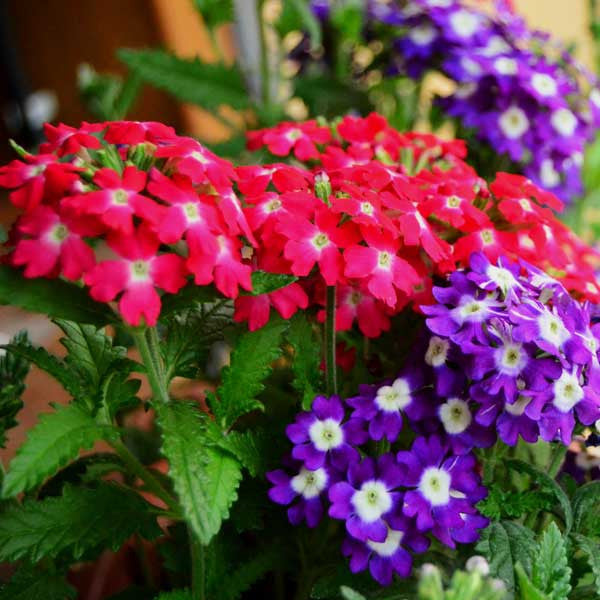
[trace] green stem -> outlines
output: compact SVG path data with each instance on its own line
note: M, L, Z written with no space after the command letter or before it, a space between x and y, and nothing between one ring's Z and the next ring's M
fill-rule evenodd
M143 481L147 489L166 504L172 511L179 513L179 509L176 501L162 486L158 479L147 469L139 461L121 440L110 441L111 448L112 447L131 473Z
M158 337L156 329L153 327L142 331L134 331L133 335L135 342L147 371L147 377L153 392L154 400L167 404L169 401L168 389L164 365L161 357Z
M197 540L193 531L188 526L191 560L191 564L192 572L191 576L192 582L192 598L195 600L205 600L206 596L205 583L206 576L205 569L205 555L203 545Z
M326 310L325 333L325 359L326 377L327 393L329 396L337 394L336 357L336 332L335 328L336 316L336 286L328 286L326 294Z

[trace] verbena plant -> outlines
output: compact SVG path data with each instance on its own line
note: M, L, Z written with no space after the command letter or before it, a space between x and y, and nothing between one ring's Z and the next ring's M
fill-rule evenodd
M135 541L141 565L150 550L160 552L160 567L118 598L403 598L591 598L600 592L598 482L559 474L571 439L587 434L600 417L596 267L599 255L555 218L561 202L523 177L501 173L489 184L464 162L465 144L428 135L396 132L380 115L282 124L251 133L248 146L281 162L236 166L159 123L111 122L46 128L47 140L35 156L15 146L21 158L0 169L0 182L22 213L10 232L0 273L0 301L49 315L63 332L64 359L31 344L24 333L7 344L0 365L2 431L15 425L29 364L47 371L72 398L41 417L3 475L0 521L0 560L13 562L17 571L0 593L0 598L68 598L76 593L63 577L71 566ZM181 379L201 381L202 403L173 393ZM230 362L212 383L216 347L231 347ZM151 429L132 427L130 414L151 409L155 416ZM141 379L150 383L151 396L139 396ZM103 451L89 451L101 440Z

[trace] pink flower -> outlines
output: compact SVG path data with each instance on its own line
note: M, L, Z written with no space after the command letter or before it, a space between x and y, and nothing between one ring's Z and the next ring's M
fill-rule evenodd
M82 240L81 235L93 235L97 234L93 227L86 226L83 222L61 217L51 208L47 206L38 206L29 213L21 217L18 223L18 232L31 237L26 239L22 237L17 243L12 258L13 264L21 266L26 265L24 276L30 278L61 275L68 279L77 280L94 266L95 262L94 254L91 248Z
M119 259L102 261L84 276L85 283L90 286L90 294L95 300L106 302L114 300L117 295L123 292L119 300L119 309L125 321L134 326L142 325L142 318L147 326L155 326L160 313L161 301L156 288L162 289L170 293L175 293L186 284L184 259L174 254L157 254L159 240L149 229L142 227L135 234L128 236L118 235L109 239L108 244L118 255Z
M310 120L300 123L284 122L269 130L262 136L262 144L266 145L271 153L280 156L286 156L290 154L292 150L297 158L302 161L318 158L320 153L315 144L323 144L328 143L331 139L331 134L328 128L319 126L315 120Z
M171 127L158 122L121 121L109 122L105 136L105 139L108 143L133 145L142 143L147 141L153 143L176 138L175 130Z
M367 337L376 338L384 331L389 330L390 326L389 311L383 303L376 299L369 293L363 293L358 287L342 285L337 290L336 327L338 331L350 330L356 321L361 332ZM324 320L324 310L322 316Z
M335 212L342 212L352 216L352 221L360 225L364 225L374 227L382 227L396 236L398 232L392 221L384 212L378 193L369 189L362 189L358 186L350 184L343 184L338 187L344 195L334 198L331 209Z
M125 168L122 176L112 169L106 168L99 169L94 176L93 181L100 189L98 190L66 197L62 202L64 207L75 210L77 214L97 215L102 223L111 229L130 237L134 230L133 217L134 215L152 222L157 222L161 215L161 208L149 198L138 193L144 189L146 181L146 173L133 166L129 166Z
M344 254L346 265L344 273L348 277L366 280L367 287L374 297L381 300L391 307L395 307L397 300L397 289L409 294L414 284L419 282L419 278L414 268L405 260L396 255L400 244L390 236L380 233L375 230L364 228L363 234L368 247L357 245L348 248Z
M339 215L333 213L326 207L316 209L314 223L305 218L286 215L282 217L277 229L281 234L288 238L284 250L284 257L292 262L291 269L292 273L297 276L304 276L308 275L317 262L321 274L327 285L334 285L342 278L343 262L339 249L344 248L358 241L355 228L351 223L339 226Z
M56 152L58 156L62 156L66 154L73 154L79 151L81 147L93 149L101 149L102 145L99 139L91 134L93 132L99 132L104 128L103 124L91 124L85 123L78 129L61 123L56 126L46 123L44 125L44 133L48 141L40 145L40 152L44 153L49 152Z
M250 165L237 167L236 172L239 178L238 186L241 192L247 196L254 196L259 195L266 191L271 181L276 189L281 192L297 190L307 190L314 178L312 174L307 170L281 163L277 163L267 167Z

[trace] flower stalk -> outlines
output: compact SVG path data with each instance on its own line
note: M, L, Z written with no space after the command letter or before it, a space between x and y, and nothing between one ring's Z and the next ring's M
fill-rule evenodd
M336 286L327 286L325 333L325 364L327 393L329 396L337 394L336 354L336 330L335 326L336 318Z

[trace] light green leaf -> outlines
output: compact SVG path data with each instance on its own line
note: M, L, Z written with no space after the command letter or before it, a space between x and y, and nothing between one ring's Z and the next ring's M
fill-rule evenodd
M225 435L218 431L213 439L216 445L234 455L243 466L248 469L249 473L253 476L262 475L266 469L266 461L269 447L272 445L272 438L265 430L256 429L243 432L231 432Z
M531 464L521 460L513 459L506 461L506 465L510 468L530 476L532 480L550 492L554 494L563 511L566 529L566 533L569 533L573 525L573 514L570 500L561 486L551 477Z
M242 476L240 463L228 453L207 444L206 434L199 412L193 404L179 402L158 407L159 423L163 432L163 443L162 450L169 463L169 473L179 498L186 519L202 544L206 545L220 529L222 521L229 517L229 508L237 498L237 490Z
M238 340L235 348L231 355L231 364L223 369L222 383L217 392L218 401L212 398L211 407L218 423L223 429L228 429L241 416L256 409L263 409L263 404L256 398L264 388L263 380L267 377L271 370L271 364L281 355L280 340L282 335L287 326L286 322L279 318L272 318L267 325L257 331L244 333Z
M40 278L30 279L23 277L20 271L5 265L0 265L0 304L17 306L32 312L42 313L54 318L61 318L83 323L88 323L100 326L116 321L116 316L107 305L94 301L84 289L57 279L51 279Z
M210 30L221 24L232 22L234 17L233 4L233 0L193 0L196 8L201 15L206 25Z
M134 532L150 540L161 534L151 507L140 495L122 487L103 482L94 488L79 488L66 486L61 497L50 497L40 501L27 501L22 505L10 505L0 516L0 560L13 561L24 558L34 563L47 556L55 557L68 550L75 560L92 553L96 554L106 548L117 550Z
M72 459L76 458L81 449L90 449L98 439L110 440L118 437L116 430L108 426L98 425L86 410L79 405L74 403L66 406L56 406L55 412L41 415L38 424L29 431L27 438L11 462L3 483L2 496L8 498L36 487Z
M182 589L180 590L175 590L168 592L163 592L156 596L155 600L194 600L191 592L187 589Z
M366 600L366 597L362 594L347 586L343 585L340 588L340 594L344 600Z
M519 594L518 596L519 600L549 600L549 598L532 583L520 562L515 565L515 571L519 588Z
M321 359L320 344L315 338L315 334L311 324L303 313L297 313L292 319L285 338L292 346L294 353L292 367L294 374L293 386L301 395L301 402L303 410L308 410L317 394L323 390L323 375L319 367Z
M536 587L545 592L551 600L566 600L571 590L570 580L571 572L568 561L566 543L558 527L555 522L551 522L549 526L543 534L538 547L538 551L535 557L533 569L533 576L532 580Z
M75 598L77 594L75 589L66 582L64 575L48 572L40 572L31 568L21 567L13 576L10 581L2 586L0 590L0 600L40 600L41 597L45 600L65 600Z
M121 49L118 53L119 58L135 73L146 82L175 96L180 100L198 105L208 109L217 109L224 104L237 109L244 109L250 107L250 103L241 72L235 67L229 67L222 64L207 64L195 59L191 60L179 58L161 50L145 49L141 50Z
M597 596L600 598L600 543L585 536L578 534L572 535L577 543L577 548L583 552L586 556L592 573Z
M255 296L273 292L286 287L299 279L293 275L270 273L265 271L257 270L252 273L252 292L242 292L242 295L251 295Z

